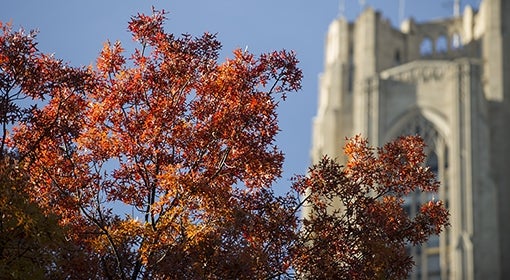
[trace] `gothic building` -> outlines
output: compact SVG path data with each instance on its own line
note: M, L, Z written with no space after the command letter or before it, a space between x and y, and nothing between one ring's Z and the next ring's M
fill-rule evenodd
M330 24L326 39L324 71L320 78L318 112L314 120L312 158L316 162L324 153L342 160L341 150L345 137L360 134L368 138L372 145L381 145L402 134L421 134L427 144L428 164L435 170L442 185L438 196L446 202L451 214L449 229L440 236L431 238L428 243L418 248L409 248L417 265L410 279L510 279L510 0L483 0L477 10L467 6L459 16L420 23L411 19L402 23L400 30L396 29L376 11L368 8L352 23L340 17ZM406 203L411 211L424 197L408 196Z

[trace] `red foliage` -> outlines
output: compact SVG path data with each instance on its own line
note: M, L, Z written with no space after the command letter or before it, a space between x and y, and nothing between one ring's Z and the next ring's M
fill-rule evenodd
M271 247L266 245L268 238L278 238L296 228L295 219L283 214L293 207L283 198L276 198L268 188L280 176L283 156L273 142L278 129L276 110L278 97L300 88L301 74L294 54L284 51L257 56L237 50L223 63L218 62L220 44L211 33L195 38L188 35L178 38L163 31L164 12L154 11L153 15L140 14L132 18L129 29L142 46L127 57L120 42L106 43L97 61L96 69L73 68L37 51L32 37L4 28L1 54L3 91L8 92L15 87L21 95L48 100L41 109L33 107L27 120L18 119L12 138L5 137L30 175L30 196L43 208L58 215L61 223L72 228L70 239L88 250L88 255L103 271L102 278L112 274L117 278L160 278L166 275L175 278L238 278L267 275L282 271L289 238L278 239ZM113 208L127 205L132 215L124 217L117 216Z
M431 171L424 166L423 141L417 136L402 137L377 150L369 146L367 140L357 136L349 141L344 149L349 159L345 167L330 159L326 158L311 168L308 176L299 177L293 187L306 198L308 215L304 217L302 234L308 237L302 245L295 248L296 263L295 267L310 279L405 279L412 268L412 259L406 255L406 245L426 242L429 236L440 233L448 221L448 212L441 201L431 201L424 205L415 217L411 217L404 211L403 196L416 191L422 192L437 191L439 185Z
M176 37L163 31L164 12L155 11L151 16L140 14L132 18L129 29L142 46L127 57L121 43L106 43L94 68L75 68L37 51L34 33L13 32L8 25L1 25L0 44L0 121L3 126L1 158L15 157L28 181L26 192L45 212L57 216L60 224L65 226L69 248L80 248L59 260L56 273L74 279L266 279L293 278L295 270L312 278L373 279L367 275L395 278L404 277L412 265L403 248L406 241L417 244L425 241L430 234L438 233L446 223L447 212L439 201L426 204L419 215L410 219L402 209L402 196L412 191L435 191L438 186L431 172L423 168L423 143L417 138L402 138L385 146L375 155L365 140L358 137L347 143L345 150L350 159L345 168L326 158L312 168L309 175L296 180L294 188L304 201L295 192L281 197L273 193L271 186L281 174L283 155L274 143L278 128L276 109L280 98L300 88L301 74L294 53L283 51L256 56L245 51L235 50L231 59L218 63L220 44L211 33L195 38L188 35ZM311 214L301 221L298 215L304 204ZM34 106L23 108L18 100L34 99ZM121 215L118 209L126 209L130 215ZM75 267L95 267L89 270L80 270Z

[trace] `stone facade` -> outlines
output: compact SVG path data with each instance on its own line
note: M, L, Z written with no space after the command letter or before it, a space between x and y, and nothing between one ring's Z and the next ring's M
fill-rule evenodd
M402 134L421 134L428 144L429 164L433 164L442 185L439 197L446 201L451 213L451 228L419 249L410 249L418 265L411 278L416 279L510 279L510 164L510 15L510 0L484 0L477 11L467 6L459 17L420 23L407 19L398 31L377 12L368 8L352 23L340 17L330 24L326 40L324 71L320 78L318 112L314 120L312 158L314 162L325 154L345 160L340 153L346 137L361 134L367 137L372 145L380 145ZM410 198L409 203L415 200L420 198Z

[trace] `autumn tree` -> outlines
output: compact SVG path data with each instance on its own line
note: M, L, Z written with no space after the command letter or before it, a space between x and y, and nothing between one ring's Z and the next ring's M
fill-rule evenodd
M348 141L343 150L349 159L344 167L330 158L325 157L310 169L308 176L299 177L293 187L306 198L308 215L304 216L303 222L301 246L296 246L295 267L305 275L307 279L406 279L413 266L413 262L406 252L406 246L416 245L426 242L431 235L440 233L444 226L448 224L448 212L441 201L427 201L413 218L404 209L404 197L412 192L437 192L439 183L428 167L422 166L425 161L423 140L417 136L402 137L377 149L369 146L367 140L357 136Z
M86 279L94 276L94 268L81 269L80 266L74 267L78 262L86 266L88 258L83 250L83 244L73 243L66 237L69 233L68 228L59 221L59 216L48 208L41 208L34 197L30 198L30 171L27 167L28 154L19 154L11 135L13 126L21 125L32 121L38 111L36 102L42 102L51 96L47 95L57 84L65 81L70 82L73 78L73 73L78 73L77 69L66 69L62 63L38 52L35 32L25 33L23 29L12 31L11 25L0 23L0 190L0 274L2 279ZM43 72L38 72L43 69L48 69Z
M37 51L33 38L4 28L4 48L0 59L7 91L13 89L30 98L42 100L43 106L30 108L28 118L19 122L7 142L21 160L30 180L29 195L42 207L60 217L60 223L72 229L68 237L88 252L89 262L102 269L100 277L117 279L200 278L266 278L286 272L288 249L294 231L295 219L284 215L290 206L284 198L275 199L269 187L280 176L283 156L273 142L278 129L276 110L280 98L285 98L285 92L299 90L301 74L293 53L282 51L258 56L237 49L224 63L218 63L220 44L211 33L195 39L187 35L176 37L163 31L164 13L155 11L153 15L137 15L130 21L129 28L141 46L130 55L126 55L120 43L106 43L94 68L75 68ZM274 244L267 244L268 239L278 238ZM128 215L119 214L123 206Z
M438 185L430 171L423 167L422 142L415 138L401 139L380 150L377 157L364 140L355 137L345 148L351 159L345 168L327 159L311 169L309 176L298 178L290 194L275 196L272 186L281 174L283 155L274 142L278 129L276 108L285 95L300 88L301 75L294 52L280 51L256 56L245 51L235 50L231 58L219 63L220 44L211 33L196 38L188 35L178 37L164 31L165 12L154 11L152 15L139 14L131 19L129 28L140 47L127 54L120 42L106 42L94 66L74 67L38 51L34 33L14 32L9 25L1 25L0 46L0 86L3 96L0 114L3 126L2 155L14 154L21 173L28 180L23 192L47 214L58 218L58 226L66 229L64 235L69 249L59 253L57 279L275 279L319 276L366 280L370 269L378 273L373 275L402 277L410 270L411 260L403 253L405 241L418 244L425 241L430 234L439 232L446 222L446 211L438 201L425 205L421 215L408 218L402 210L402 195L414 190L434 191ZM301 219L299 214L303 206L311 208L311 215ZM339 199L345 207L334 210L330 207L333 199ZM390 256L394 263L389 263L383 256Z

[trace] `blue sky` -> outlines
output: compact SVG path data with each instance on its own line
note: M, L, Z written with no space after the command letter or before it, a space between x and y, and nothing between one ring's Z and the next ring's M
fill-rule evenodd
M304 174L310 162L309 155L311 144L311 124L316 111L318 76L322 70L323 60L323 44L329 23L339 15L339 0L259 0L255 1L231 0L95 0L82 1L74 0L4 0L0 7L0 21L11 21L15 28L38 29L39 48L44 52L51 53L75 66L92 64L106 40L114 41L120 40L128 51L134 46L127 29L127 23L131 16L139 12L150 13L152 6L169 12L166 30L176 34L187 33L198 36L205 32L216 33L223 46L223 56L230 56L230 52L236 48L246 48L255 54L282 49L295 50L300 62L300 66L304 73L303 88L299 93L289 95L288 100L282 103L279 112L281 132L277 143L286 155L283 180L278 183L278 188L286 188L290 185L289 178L295 174ZM413 17L418 21L449 16L453 13L453 0L406 0L404 13L405 17ZM366 4L382 12L393 24L397 24L399 13L399 4L403 0L365 0ZM359 1L345 0L345 16L352 21L361 11ZM474 7L478 7L479 0L461 0L462 6L469 4Z

